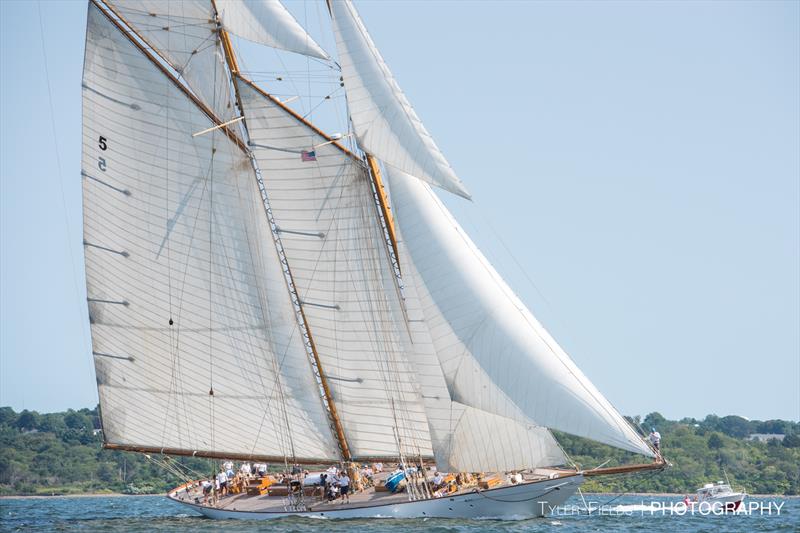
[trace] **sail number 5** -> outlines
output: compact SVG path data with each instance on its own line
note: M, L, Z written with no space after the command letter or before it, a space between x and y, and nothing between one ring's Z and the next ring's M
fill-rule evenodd
M107 151L107 140L104 136L100 136L98 140L98 144L99 148L103 151ZM98 168L105 173L107 166L106 160L102 157L98 157Z

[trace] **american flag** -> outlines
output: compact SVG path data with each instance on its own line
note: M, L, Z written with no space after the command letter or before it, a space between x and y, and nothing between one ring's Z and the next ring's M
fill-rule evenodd
M315 151L311 150L312 151L307 151L303 150L302 152L301 150L301 159L303 162L307 162L316 161L316 156Z

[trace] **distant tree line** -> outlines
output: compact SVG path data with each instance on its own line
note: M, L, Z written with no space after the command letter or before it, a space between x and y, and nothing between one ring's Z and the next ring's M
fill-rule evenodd
M752 421L736 416L708 416L702 420L687 418L677 421L667 420L658 413L651 413L642 420L638 416L628 420L645 431L655 426L661 434L663 454L674 466L662 472L589 479L584 486L586 491L611 492L692 492L705 483L725 479L726 473L735 487L754 493L800 495L800 423L782 420ZM161 493L183 482L177 475L141 454L102 449L102 434L97 409L83 409L44 414L25 410L19 413L7 406L0 409L0 494L57 494L94 492ZM642 461L641 457L577 437L554 432L572 462L583 468L590 468ZM215 462L197 458L172 458L182 467L212 475ZM785 435L783 441L760 442L745 440L752 433L777 433Z
M672 466L661 472L592 478L585 483L584 490L602 492L654 492L691 493L706 483L729 479L734 486L751 494L771 494L800 495L800 423L781 420L756 421L733 415L721 417L709 414L705 419L684 418L678 421L668 420L655 411L642 419L638 416L627 419L645 435L654 426L662 436L661 451ZM643 461L641 457L581 438L556 432L556 436L572 460L583 468L594 468L607 460L607 466ZM765 442L746 440L753 433L785 435L784 439Z
M17 413L9 407L0 407L0 495L17 494L59 494L101 492L132 493L161 493L185 481L142 454L106 450L102 448L102 435L97 409L69 410L65 412L43 414L27 410ZM214 462L197 458L174 458L175 462L198 471L213 474Z

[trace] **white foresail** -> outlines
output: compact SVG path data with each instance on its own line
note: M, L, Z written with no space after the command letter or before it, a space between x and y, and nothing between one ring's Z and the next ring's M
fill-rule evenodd
M328 59L328 55L324 51L310 36L289 12L279 0L215 0L218 11L226 30L245 39L269 46L323 59Z
M433 344L453 400L476 408L503 416L513 416L514 405L535 423L652 457L653 452L595 387L513 293L453 218L428 185L392 169L386 169L394 211L405 248L419 275L417 286L423 306L423 314L431 333Z
M427 421L412 369L407 359L403 336L405 332L392 270L387 255L370 183L363 164L316 132L299 118L247 83L237 79L251 144L263 177L272 211L295 283L352 455L356 457L397 456L400 450L403 454L430 456L431 452Z
M427 182L466 198L470 197L468 192L447 161L409 103L373 42L350 0L329 0L338 52L350 115L359 144L366 151L389 165Z
M224 454L336 460L339 454L310 368L251 166L243 151L219 129L193 138L192 134L214 126L214 122L94 5L90 3L83 80L83 190L85 261L93 348L105 440L112 444Z
M506 405L507 417L466 405L453 400L432 340L418 292L426 293L424 287L418 291L419 276L406 248L402 232L398 232L398 253L403 274L405 300L409 321L410 334L413 341L409 356L418 376L430 429L432 445L437 466L440 470L454 472L476 472L509 471L566 464L566 458L550 432L545 428L537 426L512 405ZM492 382L485 382L482 387L474 388L475 400L486 397L495 397L503 395Z
M107 0L107 4L139 35L181 75L192 90L221 120L226 121L237 115L231 96L230 79L225 70L225 60L220 41L212 0Z

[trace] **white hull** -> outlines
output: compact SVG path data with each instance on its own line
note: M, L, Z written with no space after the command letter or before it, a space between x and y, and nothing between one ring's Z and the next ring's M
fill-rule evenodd
M271 511L222 509L193 503L177 499L175 490L168 495L170 499L214 519L250 519L261 520L294 516L324 518L468 518L523 519L543 516L551 513L554 508L564 504L567 499L575 493L583 481L583 475L577 474L572 476L526 483L426 500L396 502L389 504L368 504L344 506L340 509L328 507L318 511Z
M706 498L699 503L693 502L696 508L703 509L707 507L711 509L718 509L723 508L728 511L737 511L745 497L745 493L730 493L730 494Z

